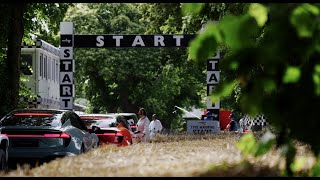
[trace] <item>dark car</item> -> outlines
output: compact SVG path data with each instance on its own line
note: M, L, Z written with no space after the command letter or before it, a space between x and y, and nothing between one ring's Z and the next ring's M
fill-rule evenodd
M80 115L80 117L83 121L87 127L87 128L92 130L92 132L96 133L99 138L101 144L115 144L119 146L124 146L131 145L132 141L133 133L129 124L126 119L122 116L117 114L83 114L85 115Z
M3 134L0 134L0 170L7 170L8 166L8 152L9 140L7 136Z
M138 118L136 114L134 113L110 113L112 114L116 114L121 115L126 118L127 122L128 121L133 132L136 131L136 127L137 129L136 125L138 121Z
M10 141L8 149L8 153L9 159L18 159L22 158L26 159L49 160L57 158L55 157L71 156L80 154L88 151L98 146L99 141L98 137L93 133L90 133L78 115L72 111L62 110L52 110L30 109L21 109L12 111L1 119L0 122L1 133L7 135Z

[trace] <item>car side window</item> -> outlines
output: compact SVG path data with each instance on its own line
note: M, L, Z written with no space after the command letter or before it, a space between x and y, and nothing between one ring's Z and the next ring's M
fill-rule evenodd
M62 125L68 120L72 117L70 117L71 113L71 112L68 111L68 112L63 113L62 117L61 118L61 123Z
M83 128L80 123L77 119L77 117L73 114L69 117L71 117L70 121L71 120L72 127L73 126L81 130L83 130Z
M121 121L121 117L119 116L117 116L116 119L116 126L118 126L119 125Z
M79 123L82 130L88 130L88 129L85 124L78 115L74 113L75 114L73 114L78 123Z
M125 117L121 117L121 121L123 125L126 129L131 130L131 128L128 122Z
M134 119L134 123L137 124L138 120L137 116L135 115L133 115L132 118Z

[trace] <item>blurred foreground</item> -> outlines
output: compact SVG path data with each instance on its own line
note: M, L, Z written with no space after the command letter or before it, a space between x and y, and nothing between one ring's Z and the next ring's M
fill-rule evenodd
M107 176L111 177L118 176L129 177L142 176L146 176L162 177L167 176L176 177L199 176L280 176L281 169L284 169L284 161L281 157L279 151L274 150L258 158L243 157L235 145L241 135L233 133L222 133L220 134L214 134L192 135L187 134L165 135L158 135L153 142L136 144L126 147L119 147L112 145L104 146L81 155L57 159L33 168L29 165L19 165L16 170L13 170L6 173L1 173L1 176L58 176L62 177L69 176L77 177L88 176ZM308 147L304 145L298 145L298 157L307 158L301 170L302 173L310 168L315 161Z

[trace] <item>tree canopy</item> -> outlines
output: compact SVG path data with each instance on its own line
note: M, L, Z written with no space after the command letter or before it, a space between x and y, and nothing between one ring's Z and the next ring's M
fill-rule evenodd
M166 128L174 128L174 122L181 120L181 118L173 117L172 111L175 105L182 106L189 106L193 105L201 107L201 91L205 92L203 89L204 85L205 75L203 71L205 68L187 60L186 50L177 48L165 49L143 48L131 49L120 48L116 49L75 49L76 75L76 81L77 97L87 98L90 102L91 108L103 112L116 112L120 111L137 113L139 107L145 107L149 115L156 112L161 118ZM143 14L138 10L141 5L137 4L114 4L81 4L69 9L64 21L71 21L75 23L76 34L143 34L147 33L146 23L140 22Z

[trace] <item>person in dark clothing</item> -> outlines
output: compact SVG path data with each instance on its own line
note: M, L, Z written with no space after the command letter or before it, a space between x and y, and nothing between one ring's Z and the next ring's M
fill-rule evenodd
M227 126L228 127L226 127L228 131L230 131L234 132L239 130L239 126L237 120L236 122L236 118L234 114L232 112L229 116L229 117L231 120Z

